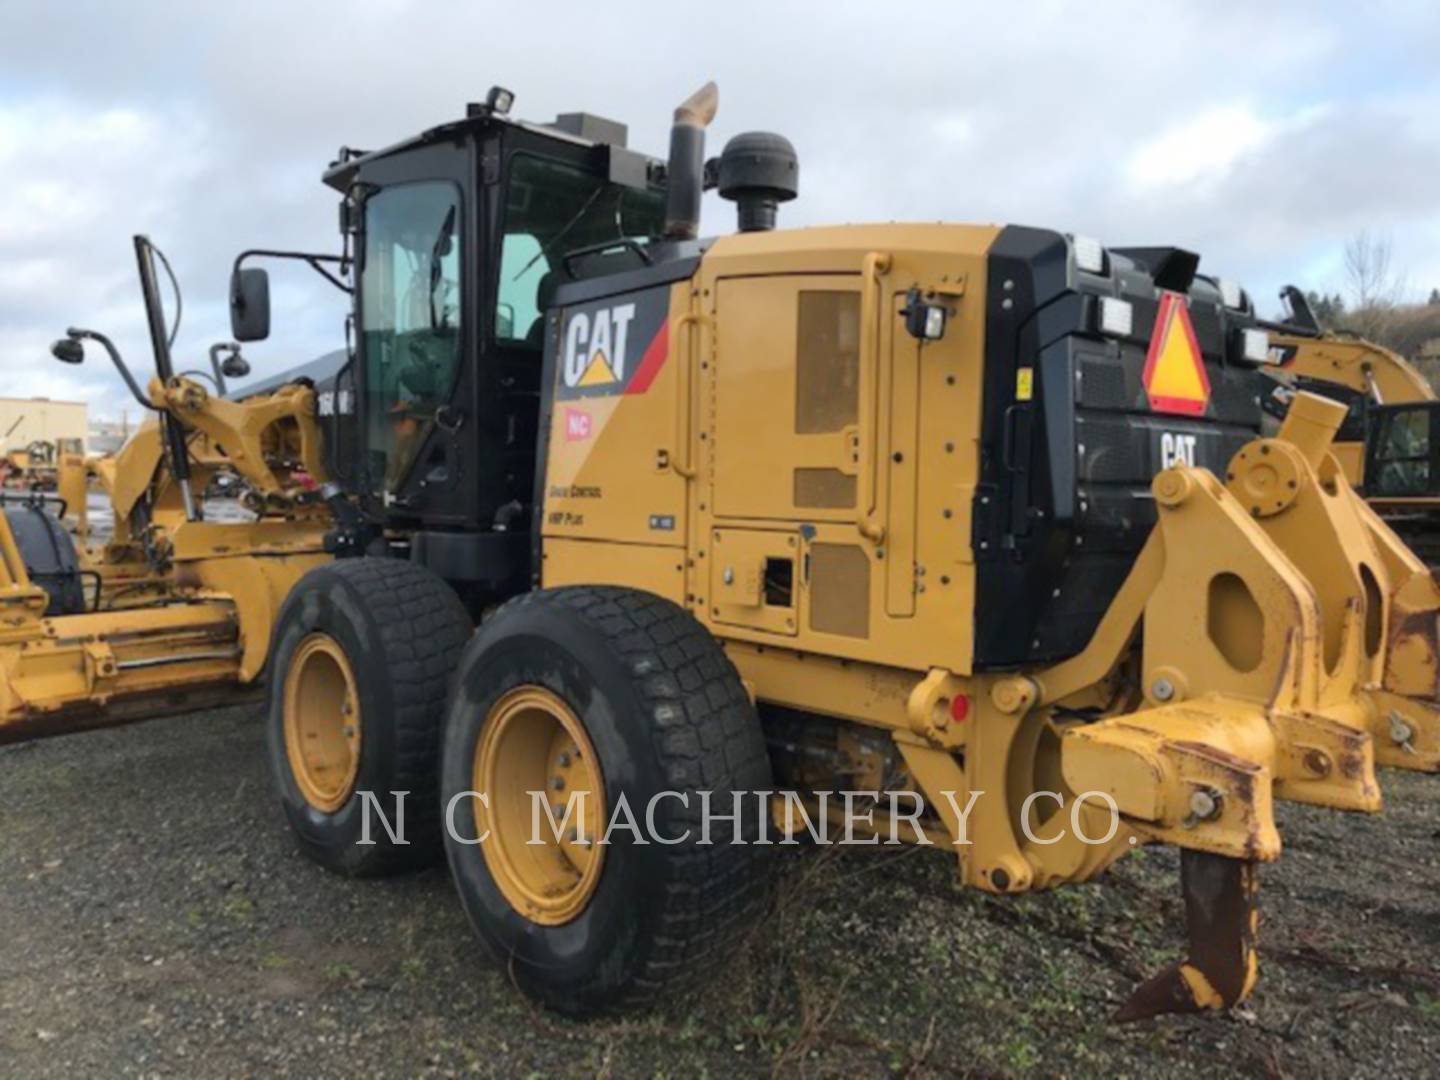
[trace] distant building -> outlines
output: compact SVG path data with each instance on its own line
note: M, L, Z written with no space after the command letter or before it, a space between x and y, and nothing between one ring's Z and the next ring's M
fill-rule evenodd
M82 402L57 401L44 398L0 398L0 453L23 450L35 441L54 444L61 452L85 453L88 434L88 406Z
M122 410L122 419L118 421L98 419L92 419L88 424L89 442L88 451L93 456L101 456L117 453L134 432L136 425Z

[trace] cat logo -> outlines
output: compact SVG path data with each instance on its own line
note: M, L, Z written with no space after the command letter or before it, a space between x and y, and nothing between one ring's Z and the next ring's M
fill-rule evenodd
M571 389L597 387L624 382L629 328L636 311L635 303L625 303L587 313L579 310L570 316L565 332L562 375L565 385Z
M1151 408L1156 412L1195 416L1204 416L1211 392L1209 379L1184 298L1174 293L1165 292L1161 298L1142 378Z
M1177 466L1185 466L1196 467L1196 448L1198 436L1191 434L1165 432L1161 436L1161 467L1167 469Z

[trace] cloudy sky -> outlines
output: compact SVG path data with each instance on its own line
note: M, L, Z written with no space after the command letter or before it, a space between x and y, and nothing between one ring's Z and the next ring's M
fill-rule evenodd
M672 106L709 77L722 88L711 151L736 132L760 128L788 134L802 157L801 199L782 210L782 224L931 219L1025 223L1087 233L1110 243L1175 243L1202 252L1202 268L1244 281L1268 313L1281 283L1341 287L1343 242L1363 227L1386 235L1414 293L1440 284L1440 4L1412 3L1046 2L886 6L837 0L811 4L463 3L446 0L355 0L336 4L250 0L246 4L0 0L0 394L87 398L95 415L117 416L126 399L100 356L75 370L48 360L47 343L69 324L107 331L141 369L150 365L129 236L145 231L169 253L186 293L178 357L193 364L211 342L229 336L224 296L230 260L244 246L336 248L335 202L318 177L340 144L374 148L460 114L494 82L515 90L518 114L538 121L581 108L628 122L633 146L662 155ZM274 337L248 350L257 378L340 345L343 297L302 268L273 272ZM706 198L706 232L730 230L734 211L712 194Z

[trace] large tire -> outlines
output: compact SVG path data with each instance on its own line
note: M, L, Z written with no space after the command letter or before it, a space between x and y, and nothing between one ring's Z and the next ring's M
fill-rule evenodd
M766 810L759 795L746 798L740 824L714 823L710 846L700 843L701 791L712 792L717 813L730 813L732 792L765 792L771 788L771 770L758 718L734 666L711 635L683 609L652 594L617 587L571 587L528 593L509 602L484 625L464 654L452 693L441 755L441 797L450 813L445 843L454 880L469 919L525 992L558 1011L577 1017L646 1006L675 985L710 973L730 955L767 900L768 863L752 841ZM577 906L518 909L512 877L507 897L502 818L465 792L478 791L487 776L500 776L494 806L537 780L520 767L485 773L486 747L520 700L556 702L569 718L527 717L515 727L521 732L552 721L558 736L566 722L584 727L567 745L592 750L610 821L622 795L643 831L650 798L662 790L686 793L689 806L670 796L655 804L655 834L673 839L690 830L689 839L675 845L636 844L633 832L617 830L600 854L599 872L574 868ZM529 739L551 748L550 760L569 761L570 753L554 754L557 742ZM544 850L563 857L562 845L548 842ZM538 849L514 849L525 861Z
M269 759L282 806L302 854L330 869L355 878L397 873L434 863L441 850L437 796L438 742L451 677L472 629L469 616L452 589L431 571L398 559L358 558L337 561L308 572L293 588L283 607L274 632L267 732ZM404 792L404 843L393 842L373 803L369 806L369 843L363 843L367 813L362 792L372 792L387 820L396 825L396 792Z

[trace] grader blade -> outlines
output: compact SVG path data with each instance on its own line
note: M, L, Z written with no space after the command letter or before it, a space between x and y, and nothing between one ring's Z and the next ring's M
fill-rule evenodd
M1181 882L1185 900L1189 946L1186 959L1170 966L1138 987L1113 1018L1118 1022L1138 1021L1166 1013L1189 1013L1230 1007L1247 998L1255 983L1258 969L1255 947L1258 914L1255 901L1257 888L1256 863L1185 849L1181 861Z
M150 576L149 566L86 562L82 571L68 536L52 518L49 532L39 534L58 551L72 552L59 571L30 575L24 550L6 516L0 513L0 745L246 701L256 698L271 625L291 585L309 568L329 558L318 550L320 534L286 522L232 524L186 523L175 530L171 551L177 563L167 574ZM127 595L140 597L127 607Z

